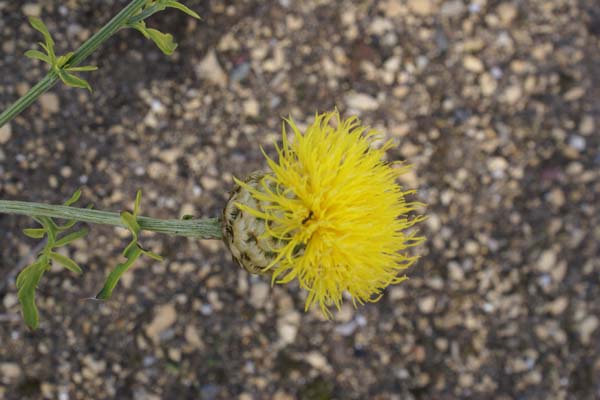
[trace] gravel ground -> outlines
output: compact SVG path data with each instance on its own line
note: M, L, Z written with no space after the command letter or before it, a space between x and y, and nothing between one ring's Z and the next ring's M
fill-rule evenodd
M600 172L600 13L596 0L334 0L229 0L190 0L185 2L204 17L200 23L172 10L153 17L149 24L174 34L181 47L169 58L135 32L125 31L108 41L89 61L101 68L88 76L94 93L58 86L0 132L0 198L59 203L81 186L84 200L99 209L120 210L131 206L137 187L144 190L142 214L159 217L218 216L235 177L264 166L259 145L272 155L284 115L306 124L316 112L338 107L345 116L356 114L400 143L391 156L414 163L414 172L402 178L406 187L419 187L419 198L429 204L424 232L429 239L409 281L387 290L381 302L356 309L346 304L333 321L324 321L317 310L303 313L303 293L294 285L271 287L268 280L239 271L221 242L144 235L143 244L166 257L164 263L146 259L124 277L111 302L90 301L129 239L126 231L99 226L68 251L86 270L80 278L59 270L46 274L37 292L42 324L35 333L27 330L20 318L14 282L15 271L35 253L37 243L20 234L30 219L0 215L0 399L458 399L600 399ZM60 53L77 46L125 4L124 0L0 1L0 108L4 108L44 75L45 67L21 55L40 39L23 16L40 15L54 34Z

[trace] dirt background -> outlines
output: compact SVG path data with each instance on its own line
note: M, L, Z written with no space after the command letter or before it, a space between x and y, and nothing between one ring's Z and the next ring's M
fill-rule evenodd
M295 285L271 287L268 280L239 271L222 243L145 234L143 244L166 257L162 263L146 259L124 277L111 302L90 301L127 242L127 231L97 226L68 251L86 270L80 278L56 269L46 274L37 292L42 324L36 332L27 331L19 316L14 277L37 250L37 243L22 236L21 229L32 225L28 218L0 215L0 398L5 399L492 399L600 399L600 257L600 141L597 131L600 121L600 12L596 0L499 0L243 1L191 0L184 2L204 17L199 23L175 11L166 11L148 21L150 26L172 33L181 46L170 58L136 32L124 30L104 44L88 61L101 69L88 75L94 93L57 86L0 133L0 198L59 203L83 186L83 201L114 212L130 207L138 187L144 190L142 214L166 218L219 215L234 177L264 167L259 145L272 155L283 117L290 115L303 125L317 112L338 107L346 117L355 114L399 143L390 156L415 164L414 173L403 177L403 185L419 188L418 198L430 205L423 229L428 238L409 281L387 290L381 302L356 309L346 304L333 321L325 321L317 311L303 313L303 294ZM0 109L5 108L45 74L45 67L22 56L41 38L27 25L25 15L40 15L54 34L59 53L76 47L127 3L115 0L0 1Z

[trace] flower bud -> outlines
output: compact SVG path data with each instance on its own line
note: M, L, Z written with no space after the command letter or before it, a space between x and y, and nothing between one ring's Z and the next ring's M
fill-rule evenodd
M276 258L277 254L274 250L278 248L278 241L270 236L266 236L266 220L241 210L237 205L242 205L257 210L263 211L269 202L256 200L251 194L248 188L236 185L223 212L223 234L224 240L234 259L242 267L249 272L255 274L263 274ZM261 181L265 173L257 172L252 174L245 180L245 184L257 191L262 193Z

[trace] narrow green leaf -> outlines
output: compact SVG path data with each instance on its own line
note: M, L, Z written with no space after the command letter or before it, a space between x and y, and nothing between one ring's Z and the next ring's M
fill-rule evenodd
M97 66L80 66L78 67L70 67L66 68L67 71L72 72L87 72L99 70Z
M18 275L16 281L16 285L17 289L21 288L25 282L25 280L30 273L31 275L31 270L35 269L37 265L38 263L39 265L39 260L35 260L37 261L29 265L22 270Z
M23 230L23 233L30 238L39 239L43 238L46 232L46 230L42 228L29 228Z
M140 209L142 194L142 192L139 188L136 193L136 198L134 204L134 208L133 215L136 216L138 215Z
M51 64L52 66L56 65L56 55L55 55L53 47L49 46L46 44L40 42L38 43L42 48L42 49L46 51L46 52L50 58Z
M25 56L32 59L37 59L49 64L51 64L51 60L49 56L45 54L38 50L29 50L25 52Z
M127 260L123 263L118 264L108 276L102 289L96 296L97 299L107 300L111 297L112 293L118 282L120 278L128 269L132 267L135 262L140 256L142 252L137 246L133 246L126 254Z
M21 305L23 317L30 329L36 329L39 323L39 314L35 302L35 291L39 283L44 272L46 271L47 265L39 262L36 262L23 270L19 275L17 279L18 287L18 298Z
M56 65L59 68L61 68L68 63L68 62L74 53L75 52L70 52L66 54L57 58Z
M80 268L76 262L65 256L58 253L52 252L51 251L49 255L52 260L57 262L67 269L75 273L80 274L82 273L82 269Z
M137 30L144 35L145 38L150 39L150 37L147 31L145 22L141 21L139 22L137 22L130 25L133 28Z
M81 189L78 189L78 190L74 192L72 196L66 201L62 204L65 206L70 206L76 202L80 199L82 193Z
M64 70L59 70L59 76L63 82L70 87L81 88L87 89L88 91L92 92L92 88L87 81L68 72Z
M157 261L163 261L164 259L162 256L153 252L145 250L142 250L143 254Z
M55 43L52 38L50 33L48 29L41 19L34 17L29 17L28 19L31 26L35 29L39 31L44 37L45 41L49 48L53 48Z
M58 231L62 232L67 230L73 227L78 221L76 220L68 220L64 225L58 226Z
M63 246L68 244L74 241L84 237L87 235L89 230L87 228L83 228L75 232L70 233L60 238L54 243L53 247L55 248Z
M173 54L178 45L174 42L172 35L163 33L155 29L150 28L146 28L146 31L149 36L164 54L169 55Z
M174 8L185 13L186 14L192 17L197 19L201 19L201 17L194 11L189 8L183 4L177 1L170 0L165 2L165 5L168 7Z

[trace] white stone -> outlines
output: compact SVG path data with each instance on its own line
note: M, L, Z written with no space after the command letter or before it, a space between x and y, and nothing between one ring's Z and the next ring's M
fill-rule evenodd
M257 100L252 98L245 101L244 100L243 106L244 114L247 116L253 117L257 117L259 115L260 107L260 106Z
M597 329L599 325L599 319L595 316L588 316L579 324L578 329L581 339L584 344L589 344L593 333Z
M565 93L564 98L567 101L573 101L577 100L581 98L585 95L586 91L583 87L576 87L571 89Z
M584 137L577 135L571 135L568 142L570 147L580 152L585 150L586 148L586 140Z
M563 313L566 309L569 303L568 298L566 297L560 297L547 305L547 311L554 315L559 315Z
M476 57L471 55L468 55L464 57L463 62L463 66L469 71L478 73L483 72L484 68L484 65L481 60Z
M346 102L349 107L357 110L364 111L376 110L379 106L378 101L374 98L366 94L362 93L350 93L346 98Z
M581 122L580 125L579 130L582 135L587 136L591 135L594 132L595 128L595 122L593 117L588 115L583 117Z
M442 6L440 12L443 16L450 17L455 17L461 15L465 10L465 6L462 0L453 0L451 1L446 1Z
M435 0L408 0L407 5L411 12L418 15L423 16L431 15L435 12L437 8Z
M418 304L420 311L426 314L430 313L434 310L435 306L435 297L433 296L428 296L419 300L419 304Z
M480 76L479 83L481 90L482 94L485 96L489 96L495 93L496 90L498 85L496 80L491 74L485 73Z
M553 205L556 207L561 207L565 204L566 200L566 198L563 191L559 188L555 188L549 192L547 196L548 201Z
M41 16L41 12L42 10L40 5L38 4L32 3L28 3L22 6L22 12L25 16L34 17L39 17Z
M503 2L498 6L497 10L498 16L504 25L508 25L513 22L516 17L518 13L518 10L516 5L512 3L508 2Z
M11 293L9 293L5 295L3 300L3 304L6 309L9 309L16 305L18 303L18 299L17 296Z
M43 111L51 114L59 112L60 104L59 99L57 95L50 92L48 92L41 95L39 99L41 106Z
M204 58L196 68L196 73L200 79L204 79L210 82L219 86L226 86L227 82L227 76L218 61L215 50L211 49Z
M200 178L200 182L201 182L203 188L209 191L213 190L214 189L218 186L219 182L214 178L208 176L204 176Z
M250 303L256 308L262 308L265 304L269 295L270 288L268 284L264 282L257 282L252 284L251 288L250 297Z
M331 372L332 368L324 355L315 351L312 351L305 356L305 361L309 364L314 368L322 372L327 373Z
M491 172L496 174L504 172L508 167L508 163L507 160L501 157L493 157L489 159L487 164L488 168Z
M177 317L177 313L175 307L171 304L167 304L162 306L157 307L154 317L152 321L145 329L147 335L156 343L160 341L160 334L172 326L175 322Z
M168 164L174 164L181 155L181 151L179 148L175 147L175 148L168 149L161 151L159 155L158 156L162 161Z
M1 127L0 128L0 144L4 144L8 142L11 138L12 134L12 129L10 123L7 123L7 124Z
M186 340L193 348L198 349L204 349L205 345L201 338L199 333L195 326L191 325L188 325L185 330L185 338Z
M387 71L394 72L398 71L401 65L401 58L398 56L391 56L384 64L384 69Z
M296 311L290 311L282 317L277 320L277 329L279 336L281 344L286 345L292 344L296 339L300 323L301 318L300 314Z
M0 363L0 381L7 383L15 382L20 378L22 373L21 369L18 364L9 362L5 363Z
M521 87L517 85L512 85L514 86L509 86L502 94L502 100L507 103L511 104L515 104L522 96L522 89Z
M373 18L373 20L369 28L369 32L376 35L382 36L386 32L394 29L394 25L391 20L379 17Z
M556 264L557 260L557 252L553 249L548 249L543 251L538 259L536 264L538 269L543 272L550 272Z

